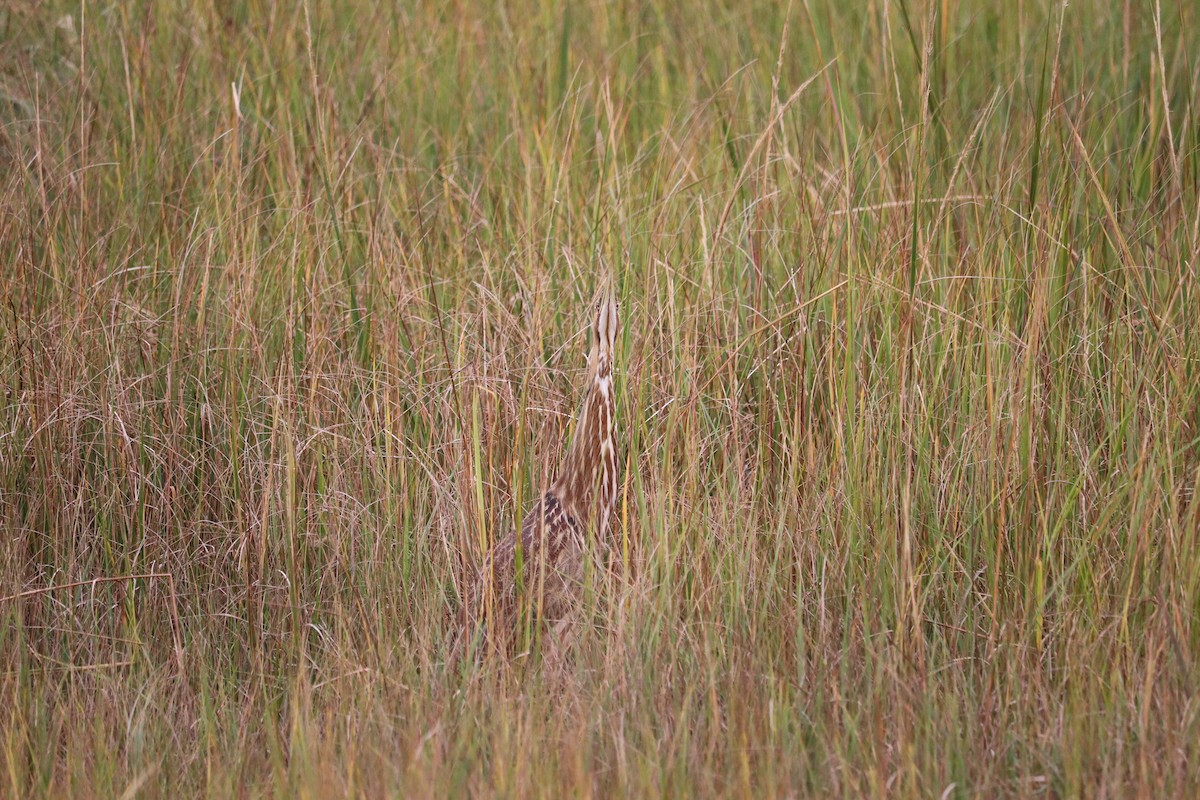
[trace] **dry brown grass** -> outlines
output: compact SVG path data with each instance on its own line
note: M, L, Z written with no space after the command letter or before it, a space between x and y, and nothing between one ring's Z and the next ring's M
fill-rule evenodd
M1200 22L1191 4L1027 3L893 3L613 5L376 8L363 4L8 4L0 17L0 641L0 795L18 797L614 795L1187 796L1196 791L1200 582L1198 278L1200 158L1195 91ZM450 658L466 575L556 467L582 366L580 340L599 265L615 267L625 323L618 413L625 436L618 576L594 581L586 624L549 658Z

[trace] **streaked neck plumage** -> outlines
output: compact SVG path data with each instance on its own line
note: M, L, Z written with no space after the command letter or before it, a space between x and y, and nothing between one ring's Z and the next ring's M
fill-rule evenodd
M612 374L614 349L618 321L615 297L609 291L598 305L592 331L592 341L588 359L588 373L584 399L571 443L558 476L550 490L558 499L567 513L578 520L596 524L597 534L606 534L614 516L617 488L617 465L615 445L615 406Z

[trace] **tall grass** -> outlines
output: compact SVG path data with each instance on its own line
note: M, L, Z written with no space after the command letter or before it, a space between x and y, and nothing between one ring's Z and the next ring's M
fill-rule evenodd
M1191 3L768 2L507 4L67 3L14 0L0 9L0 759L0 795L12 797L614 795L1187 796L1200 788L1200 503L1200 132L1200 13ZM595 581L591 620L552 658L455 657L456 618L481 556L554 473L577 398L591 294L610 269L622 300L618 413L624 450L615 575Z

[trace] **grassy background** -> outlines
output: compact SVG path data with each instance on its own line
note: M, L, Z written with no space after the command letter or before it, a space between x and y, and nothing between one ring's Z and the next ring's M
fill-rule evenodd
M1184 796L1200 788L1200 331L1200 61L1200 9L1190 2L702 2L461 3L69 3L11 0L0 13L0 796L31 797L597 795ZM554 471L577 402L591 296L603 269L615 273L624 314L618 381L623 453L618 572L590 600L595 620L558 660L451 657L460 596L485 550Z

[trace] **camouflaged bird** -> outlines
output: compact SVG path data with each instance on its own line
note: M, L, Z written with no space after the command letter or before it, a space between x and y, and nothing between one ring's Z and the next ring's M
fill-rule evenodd
M614 346L618 327L617 304L612 291L606 291L598 304L593 322L584 399L574 433L558 476L525 515L519 534L511 532L495 546L480 575L482 612L496 614L502 626L512 626L518 610L526 607L548 622L560 622L569 616L581 593L590 531L599 545L606 547L614 517L618 480L618 466L615 443L615 407L613 382Z

